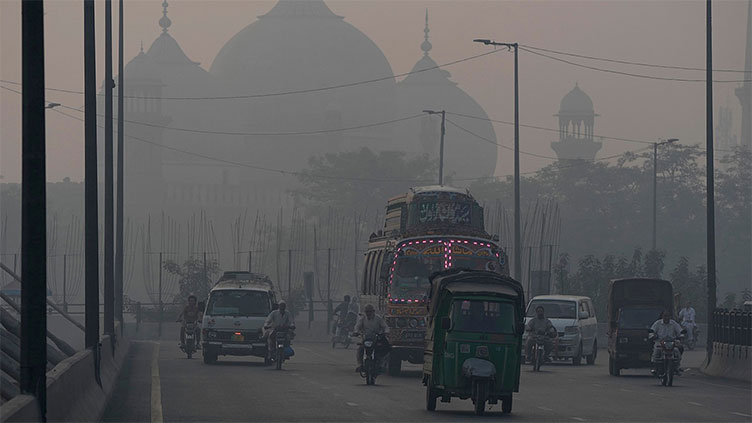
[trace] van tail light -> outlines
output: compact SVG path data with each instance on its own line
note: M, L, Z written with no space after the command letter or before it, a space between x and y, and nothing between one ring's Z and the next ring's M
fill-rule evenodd
M234 335L238 335L239 336L243 334L240 332L235 332Z

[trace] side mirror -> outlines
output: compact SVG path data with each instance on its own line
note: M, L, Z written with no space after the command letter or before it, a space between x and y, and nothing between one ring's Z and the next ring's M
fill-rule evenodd
M652 334L653 332L654 334L654 330L652 329L648 329L648 333Z
M521 335L524 334L525 330L525 323L523 322L518 322L516 326L516 328L517 334Z
M451 328L451 319L448 317L443 317L441 321L441 328L444 330L449 331Z
M582 311L580 311L578 315L579 317L579 319L586 319L590 317L588 312Z
M687 334L687 330L686 329L682 329L680 333L683 335L686 335Z
M277 310L279 306L278 305L277 303L273 303L272 306L272 310Z

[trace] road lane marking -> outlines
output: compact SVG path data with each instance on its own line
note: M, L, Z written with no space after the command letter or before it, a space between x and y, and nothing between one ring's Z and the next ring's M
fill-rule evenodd
M347 402L345 403L349 406L354 406L352 407L358 406L358 404L353 402Z
M752 415L741 413L735 412L731 412L731 414L732 414L745 417L752 417Z
M689 404L697 406L703 406L702 404L694 402L688 401L688 405Z
M154 345L151 366L151 423L162 423L163 421L162 403L161 396L161 386L159 372L159 364L158 366L160 344L156 341Z
M536 407L538 408L545 411L553 411L553 409L547 407L541 406Z
M627 392L633 392L632 390L624 389L625 388L620 388L620 391Z
M572 417L572 419L579 421L586 421L585 419L578 417Z
M591 384L595 387L602 387L602 385L598 384Z

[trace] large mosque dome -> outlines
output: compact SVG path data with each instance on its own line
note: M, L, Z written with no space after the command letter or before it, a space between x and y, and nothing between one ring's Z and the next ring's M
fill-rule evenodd
M378 46L360 31L332 12L322 0L280 0L269 12L259 17L231 38L218 53L210 69L217 82L217 91L227 95L280 93L303 90L315 91L232 101L232 108L222 110L228 126L250 132L277 133L326 131L336 130L328 133L281 136L250 136L245 141L247 148L245 152L254 162L294 171L307 166L308 160L313 156L367 147L377 150L394 149L390 127L368 125L393 118L394 93L396 86L390 64ZM336 132L339 128L349 128L367 125L361 129ZM337 89L320 89L344 84L355 84ZM379 78L387 78L376 82L360 83Z

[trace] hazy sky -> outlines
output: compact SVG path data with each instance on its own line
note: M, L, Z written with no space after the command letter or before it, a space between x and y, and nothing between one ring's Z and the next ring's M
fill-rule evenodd
M369 1L327 1L329 7L371 38L383 50L395 73L408 72L420 57L425 8L429 9L433 58L440 64L487 51L487 47L472 42L473 38L485 38L614 59L703 68L705 61L705 1L528 1L510 2L450 1ZM598 117L595 126L595 134L646 140L675 137L688 144L704 143L705 92L703 83L671 82L632 78L579 68L520 52L520 106L522 123L555 128L560 99L577 83L592 97ZM217 52L229 38L271 8L275 1L170 1L171 35L179 42L187 55L208 70ZM47 1L46 6L46 71L48 87L83 90L82 1ZM513 54L500 53L447 68L456 82L483 106L491 118L513 120ZM66 176L79 181L83 174L82 123L48 111L48 179L55 182ZM714 62L717 69L743 69L747 2L742 0L714 2ZM20 95L0 89L0 174L6 183L20 180ZM162 0L126 0L125 61L137 55L141 41L147 49L162 30L158 25ZM0 0L0 79L20 82L20 1ZM550 144L556 134L524 128L521 133L522 150L554 157ZM667 77L704 79L704 73L643 68L573 59L579 62L610 69ZM715 85L715 106L732 106L735 134L740 134L741 109L733 91L737 83ZM98 80L103 80L103 2L97 2ZM644 147L639 144L605 140L599 157ZM82 95L48 92L48 100L76 107L84 105ZM499 123L495 128L499 143L512 144L513 128ZM522 171L535 170L551 161L522 155ZM511 173L511 154L500 149L499 176ZM743 79L743 74L717 73L715 79Z

